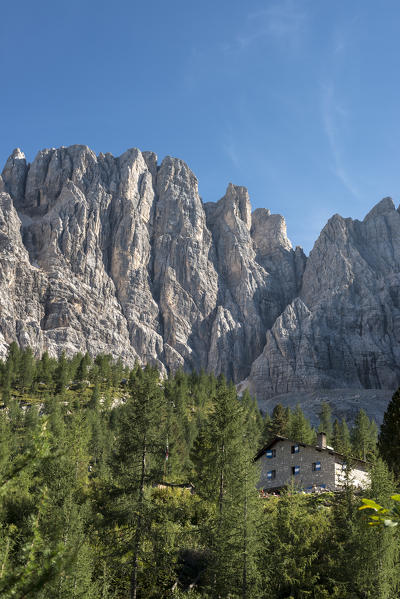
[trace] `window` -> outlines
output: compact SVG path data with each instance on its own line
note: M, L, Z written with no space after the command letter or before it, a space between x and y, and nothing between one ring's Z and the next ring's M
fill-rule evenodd
M320 471L321 469L321 464L320 462L316 462L312 464L312 470L315 471Z
M272 470L267 472L267 480L274 480L276 477L276 470Z
M292 454L299 453L299 445L292 445L291 448L291 452Z
M267 450L266 453L267 458L272 458L276 457L276 449L269 449L271 450Z
M300 466L293 466L292 469L292 475L294 475L294 476L299 474L300 472Z

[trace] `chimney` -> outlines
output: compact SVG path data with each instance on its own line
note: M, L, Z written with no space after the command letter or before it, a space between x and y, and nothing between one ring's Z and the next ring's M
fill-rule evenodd
M326 434L323 432L319 432L317 436L317 447L321 448L322 449L326 449L327 445L327 443Z

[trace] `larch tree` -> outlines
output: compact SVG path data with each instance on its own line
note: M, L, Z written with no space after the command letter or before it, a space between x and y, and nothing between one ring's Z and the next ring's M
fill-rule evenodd
M118 431L118 441L112 459L112 468L116 487L112 494L117 503L114 509L115 522L119 521L126 526L129 540L126 550L131 556L130 565L130 586L129 595L131 599L136 599L140 585L139 569L142 545L151 517L151 509L146 492L146 487L162 482L166 443L166 404L163 394L158 372L147 366L143 371L139 369L131 386L131 395L126 404L121 407Z
M201 432L192 452L192 458L196 466L196 486L198 493L210 502L212 509L208 522L202 524L210 554L207 572L208 587L212 597L240 596L244 599L249 599L257 596L257 571L255 555L258 517L261 506L255 486L259 476L256 466L252 462L253 450L247 436L245 412L237 397L235 387L227 385L224 379L220 378L214 402L214 408L207 423Z

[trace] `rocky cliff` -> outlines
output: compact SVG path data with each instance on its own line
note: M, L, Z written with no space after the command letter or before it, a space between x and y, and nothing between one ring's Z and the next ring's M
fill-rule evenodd
M338 215L333 216L322 231L307 261L299 295L290 303L267 332L264 350L253 364L248 380L248 389L263 399L296 389L304 391L338 388L396 389L400 382L400 214L390 198L385 198L371 210L362 222L343 218Z
M335 215L324 228L308 259L300 248L293 249L287 237L284 218L259 208L252 213L247 189L230 184L219 202L202 204L196 178L184 162L167 156L159 165L155 154L132 149L117 157L94 153L83 145L40 151L31 165L20 150L13 151L0 177L0 354L4 356L11 340L34 347L38 354L46 349L51 353L84 351L112 353L130 364L136 359L157 364L168 370L202 368L231 377L263 400L286 392L338 388L369 388L393 390L400 382L400 215L389 198L384 199L360 222Z

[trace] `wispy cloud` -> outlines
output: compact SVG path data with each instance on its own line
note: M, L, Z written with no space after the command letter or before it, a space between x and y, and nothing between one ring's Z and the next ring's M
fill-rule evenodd
M297 41L299 34L304 31L307 21L307 13L303 10L299 10L299 5L293 0L276 0L267 7L261 10L249 13L242 33L238 35L236 41L243 49L261 38L267 38L280 41L284 40Z
M228 41L221 41L220 48L223 54L228 55L246 50L258 42L267 40L277 43L285 42L285 48L290 47L297 47L308 22L308 16L305 10L299 10L299 5L293 0L269 0L269 6L260 10L248 13L243 22L242 29Z
M361 197L357 187L349 176L345 167L342 152L342 147L340 141L340 132L348 116L348 112L335 96L335 88L332 81L322 87L322 118L324 130L328 140L333 160L333 165L332 169L334 173L348 191L357 198Z

